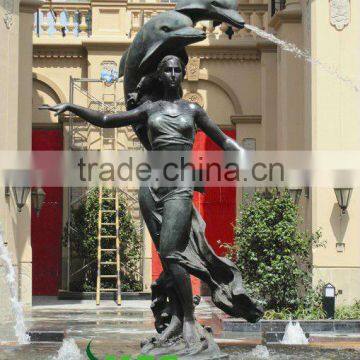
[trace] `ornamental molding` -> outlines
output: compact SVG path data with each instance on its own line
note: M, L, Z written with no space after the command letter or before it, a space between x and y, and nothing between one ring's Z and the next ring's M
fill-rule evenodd
M66 50L62 49L56 50L49 50L51 49L42 50L34 49L33 58L36 59L79 59L84 58L84 54L82 50L78 51L74 50Z
M351 13L350 4L350 0L329 0L330 10L330 23L338 30L343 30L350 22Z
M18 4L18 0L3 0L4 15L3 18L5 25L9 31L13 24L13 16L15 12L15 5L17 8Z
M191 56L197 57L200 60L233 60L242 62L243 61L260 61L261 57L261 52L257 50L244 51L238 50L224 50L220 51L216 50L204 51L191 53Z
M186 76L188 81L197 81L199 80L200 64L200 58L198 57L190 57L187 67Z
M230 119L233 125L240 124L261 124L262 122L262 116L260 115L236 115L238 114L230 116Z
M190 93L186 93L183 97L183 99L193 103L195 103L202 107L204 106L204 102L203 98L200 93L194 92L188 92Z

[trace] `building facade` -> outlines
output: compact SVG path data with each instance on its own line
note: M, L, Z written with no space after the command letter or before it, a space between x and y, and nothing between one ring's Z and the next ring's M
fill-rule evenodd
M360 150L360 114L358 93L322 70L318 65L308 63L246 29L235 31L231 41L225 33L227 26L215 28L208 22L201 22L196 25L207 31L207 40L188 47L189 61L184 87L184 97L200 104L221 128L250 150ZM32 148L36 150L99 149L99 132L91 128L77 128L77 135L73 136L74 129L66 117L58 119L50 113L37 111L38 105L72 101L80 105L99 108L107 103L115 103L120 110L123 106L122 85L108 87L101 81L92 81L118 68L121 56L145 21L156 14L173 8L175 4L163 2L103 0L81 1L46 1L36 15L33 26L32 93ZM282 2L267 0L239 0L239 10L247 23L258 27L311 52L312 56L344 71L348 77L360 81L360 49L358 42L360 35L360 2L352 0L289 0ZM354 189L347 213L341 219L333 188L311 188L300 201L306 229L311 230L321 229L327 246L313 251L314 283L319 281L330 282L340 291L336 303L350 303L360 297L360 228L356 217L360 210L358 189ZM47 198L40 218L30 218L30 213L21 215L28 229L32 226L32 249L29 229L26 239L17 241L13 235L7 235L9 244L27 244L27 264L35 279L31 284L31 276L26 277L22 285L32 290L34 295L56 295L58 289L66 289L69 283L68 254L66 248L62 247L61 235L69 213L69 189L47 188ZM232 227L242 196L242 188L208 189L206 195L196 195L194 200L207 223L207 236L217 252L221 252L217 242L230 242L233 235ZM149 291L151 282L161 270L149 237L145 231L142 266L144 290ZM116 133L119 148L135 149L139 145L130 130L124 129ZM215 150L216 146L200 132L197 136L195 148L202 150ZM21 38L26 44L21 49L30 49L30 39ZM29 127L25 137L29 149L31 127ZM46 223L41 220L44 215L52 220ZM21 84L20 90L32 92ZM14 102L21 98L14 93Z
M0 6L0 37L1 41L0 62L1 85L0 90L0 117L1 121L0 142L0 150L5 157L4 151L22 151L31 150L32 112L32 43L33 15L41 1L31 0L1 1ZM4 243L8 246L12 256L12 261L14 265L19 286L19 295L25 306L31 306L32 298L32 255L30 229L31 225L31 214L30 199L29 197L23 211L19 214L13 197L5 196L5 190L2 183L0 194L0 225ZM0 306L2 314L8 314L6 310L10 305L9 291L5 281L4 268L0 262Z

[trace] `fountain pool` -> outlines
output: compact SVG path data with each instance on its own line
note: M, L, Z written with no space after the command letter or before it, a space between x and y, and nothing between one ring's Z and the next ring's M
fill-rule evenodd
M62 342L34 342L24 345L20 345L16 343L0 343L0 360L26 360L30 359L43 360L82 360L87 359L85 352L87 345L91 339L91 350L100 360L104 359L106 354L114 354L119 359L121 354L137 354L140 350L140 342L153 334L153 317L149 309L149 301L124 301L122 307L118 308L112 301L105 301L99 308L91 301L57 301L45 298L40 301L34 298L34 305L31 311L25 313L26 323L30 331L34 330L51 331L64 331L68 337ZM216 324L212 319L214 309L205 302L199 305L196 312L199 321L212 327L223 350L229 354L230 360L255 360L259 359L284 360L360 360L360 335L353 334L349 343L344 344L344 333L338 342L314 343L299 346L278 344L263 346L261 342L261 332L251 334L240 332L216 332ZM340 349L340 347L351 346L359 350ZM338 334L332 333L328 335L335 341ZM4 324L0 324L0 339L2 328Z
M334 349L327 349L299 346L271 346L267 347L266 346L233 346L222 349L230 355L229 360L256 360L260 359L281 360L359 360L360 356L360 352L356 350ZM9 360L13 359L22 360L34 359L39 360L83 360L87 359L85 352L86 345L81 339L77 339L76 344L74 339L67 339L63 344L59 343L33 343L21 346L0 346L0 360ZM102 345L98 343L91 347L94 353L100 360L104 359L105 354L116 354L120 360L120 354L126 354L121 351L121 341L115 342L111 345L107 342ZM135 348L133 354L139 351L138 344L134 345Z

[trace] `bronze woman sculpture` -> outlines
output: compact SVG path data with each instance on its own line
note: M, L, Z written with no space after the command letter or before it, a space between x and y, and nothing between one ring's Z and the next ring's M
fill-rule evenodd
M156 316L156 327L160 335L143 344L143 351L147 353L166 352L174 353L176 339L183 338L184 347L178 353L195 355L210 349L210 353L207 358L221 358L218 349L209 336L196 322L194 314L193 294L189 274L196 276L208 285L215 305L232 316L242 317L251 322L257 322L262 317L262 310L249 297L244 290L240 273L232 262L215 254L205 238L205 224L192 202L193 194L193 185L164 187L141 186L139 190L139 201L142 214L162 261L164 272L153 286L153 311ZM170 150L181 151L190 151L193 146L196 126L200 129L224 150L241 151L241 147L232 139L225 135L200 106L181 99L182 90L181 85L185 72L184 65L178 57L171 55L163 58L158 65L156 76L157 89L160 100L144 102L132 110L109 115L72 104L61 104L50 107L45 105L40 108L54 111L58 115L66 111L70 111L92 124L104 128L114 128L140 123L146 126L149 142L153 151L166 152ZM163 346L173 341L173 347L164 350Z

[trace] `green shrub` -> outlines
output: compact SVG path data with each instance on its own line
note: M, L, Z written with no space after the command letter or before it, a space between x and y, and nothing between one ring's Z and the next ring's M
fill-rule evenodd
M263 192L256 192L251 199L247 198L241 207L241 211L235 227L235 244L229 248L229 254L236 263L243 276L244 283L249 293L254 297L261 300L265 310L270 310L266 313L266 317L308 318L324 316L321 304L321 293L312 288L312 267L311 258L312 248L325 245L320 240L321 234L319 230L314 233L300 230L301 219L299 215L298 207L293 201L288 191L280 192L272 190Z
M318 292L314 292L317 294L318 300L313 303L309 306L303 305L298 308L295 312L292 312L287 309L277 312L273 310L267 310L264 315L264 319L269 320L287 320L291 318L293 319L310 320L326 319L326 315L322 309L321 298L321 292L319 286ZM358 299L353 305L347 305L337 306L335 310L335 314L334 318L337 320L360 320L360 302Z
M336 307L335 314L335 319L340 320L359 320L360 318L360 300L356 300L354 304L350 305L344 305Z
M78 207L72 210L71 233L71 254L72 264L77 264L75 267L79 269L85 266L83 270L79 271L80 277L75 277L71 283L71 291L94 291L96 287L97 261L98 231L99 191L97 188L89 192L84 201L82 201ZM130 213L126 207L126 199L120 192L119 199L119 232L120 244L121 284L122 291L142 291L142 284L139 272L140 267L142 242L140 237L136 229L135 223ZM115 223L115 213L103 213L103 222L110 223ZM105 226L103 229L103 235L116 235L115 226ZM115 265L106 265L102 267L102 274L114 274ZM103 261L115 261L115 253L103 253ZM102 281L102 287L114 287L115 280ZM114 247L115 240L103 240L104 247ZM104 208L113 209L113 200L104 200ZM104 192L104 197L108 197L113 196L110 191L105 189ZM67 241L67 227L65 233L65 244ZM107 244L104 243L106 241L110 242Z

